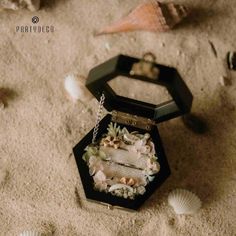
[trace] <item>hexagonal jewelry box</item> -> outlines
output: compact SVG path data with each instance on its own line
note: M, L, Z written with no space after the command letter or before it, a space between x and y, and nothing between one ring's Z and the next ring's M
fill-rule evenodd
M103 93L105 97L104 106L109 113L104 118L100 120L96 138L97 140L101 140L108 126L111 121L130 132L136 131L142 134L149 133L152 140L155 146L155 152L158 158L160 169L153 181L147 184L145 193L142 195L137 195L134 199L124 198L112 195L110 192L97 191L94 187L94 182L93 178L89 172L89 168L87 164L82 158L85 152L86 147L91 145L93 137L93 128L73 149L81 180L87 200L95 201L110 206L134 210L138 209L163 182L167 179L170 174L170 170L158 130L157 125L159 123L182 115L189 112L191 108L193 97L190 91L175 68L165 66L155 63L153 56L151 53L145 55L142 59L135 58L123 55L119 55L99 65L91 70L87 79L86 86L97 99L99 101ZM141 80L159 86L165 87L172 98L170 101L165 102L156 105L122 96L118 95L111 87L108 82L119 76L123 76L130 80Z

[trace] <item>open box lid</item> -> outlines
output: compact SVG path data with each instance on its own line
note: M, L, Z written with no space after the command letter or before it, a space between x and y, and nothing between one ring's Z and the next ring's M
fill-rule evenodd
M118 111L148 118L157 122L157 123L177 117L189 112L191 108L193 97L190 91L176 69L158 64L154 63L155 59L151 53L146 53L142 59L135 58L123 55L119 55L97 66L90 71L86 82L86 86L99 102L102 92L105 96L105 100L104 107L109 111ZM108 83L111 80L119 76L124 76L128 79L134 79L143 81L165 87L169 93L172 99L168 101L156 105L126 97L117 94Z

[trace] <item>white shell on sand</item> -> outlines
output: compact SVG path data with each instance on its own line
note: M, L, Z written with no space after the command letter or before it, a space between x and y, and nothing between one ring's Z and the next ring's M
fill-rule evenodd
M168 201L169 205L171 205L176 213L179 214L193 214L197 212L200 209L201 205L201 200L193 193L187 190L181 189L176 189L171 192L168 197Z
M39 232L35 231L26 231L22 232L19 236L43 236L43 234Z
M85 86L85 78L84 78L81 76L77 77L73 75L69 75L65 78L64 85L65 89L73 100L75 101L79 100L84 102L88 101L92 99L92 95L91 94Z

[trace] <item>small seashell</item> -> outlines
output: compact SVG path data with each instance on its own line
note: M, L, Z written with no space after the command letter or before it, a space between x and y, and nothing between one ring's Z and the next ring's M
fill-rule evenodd
M185 17L188 15L188 11L186 7L172 3L163 4L157 1L149 1L139 5L127 16L115 23L111 25L106 27L99 32L98 35L111 33L124 32L132 31L137 30L141 30L161 32L170 30L172 28L177 24Z
M193 193L187 190L183 189L176 189L171 192L168 197L168 201L169 205L173 207L174 211L178 214L193 214L197 212L200 209L201 205L201 200Z
M84 102L88 101L92 99L92 95L91 94L85 86L85 78L81 76L77 77L77 78L73 75L69 75L65 78L64 85L65 89L73 100L75 101L79 100Z
M227 58L228 68L231 70L236 70L236 52L228 52L227 54Z
M19 234L21 235L18 236L43 236L43 234L39 232L35 231L25 231Z
M122 177L119 182L126 185L132 186L137 182L132 178L130 178Z
M123 138L125 139L123 140L131 144L134 144L135 142L140 140L136 135L130 134L124 134Z
M135 184L135 180L132 178L130 178L127 183L127 185L132 186Z
M137 189L137 193L143 195L146 191L145 187L141 186L140 185Z
M122 177L119 182L123 184L127 184L127 178L126 177Z
M109 189L108 191L111 192L118 189L125 188L123 189L128 189L129 191L133 191L133 188L127 185L123 184L114 184L116 185L112 185Z
M160 164L155 160L150 158L148 159L147 160L147 168L152 172L150 173L155 174L159 172L160 170Z

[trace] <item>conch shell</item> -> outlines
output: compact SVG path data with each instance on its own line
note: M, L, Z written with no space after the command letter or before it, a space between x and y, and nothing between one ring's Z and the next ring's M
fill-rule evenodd
M188 15L188 10L185 6L172 3L163 4L155 0L151 0L153 1L148 1L139 5L127 16L113 24L102 29L97 35L113 33L124 32L139 30L152 31L161 32L168 31L181 21L182 19Z

